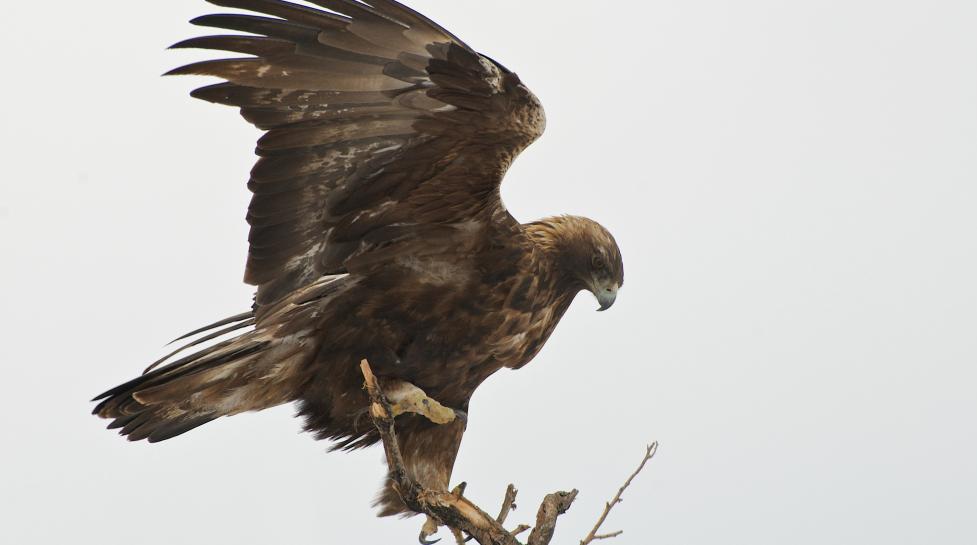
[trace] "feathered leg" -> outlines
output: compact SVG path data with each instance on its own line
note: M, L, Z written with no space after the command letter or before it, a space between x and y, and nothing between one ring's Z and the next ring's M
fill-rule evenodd
M405 467L411 478L420 485L428 489L447 491L453 467L467 422L466 413L459 412L458 417L443 425L436 424L419 415L405 415L397 418L396 428ZM414 515L403 502L395 487L394 480L388 475L383 487L374 504L380 508L379 516L403 515L407 516Z

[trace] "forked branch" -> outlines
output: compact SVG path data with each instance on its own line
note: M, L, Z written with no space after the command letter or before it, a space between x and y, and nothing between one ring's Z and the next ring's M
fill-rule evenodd
M646 463L653 458L657 451L658 443L654 442L646 447L645 455L637 468L619 489L611 501L606 503L604 508L596 524L590 532L580 543L580 545L588 545L595 540L599 540L613 538L623 534L623 530L616 531L604 534L599 534L600 529L613 508L615 506L623 501L622 497L624 492L631 484L634 479L643 469Z
M439 523L451 529L459 542L462 532L482 545L524 545L515 537L531 527L521 524L511 532L503 526L514 504L517 491L513 485L509 485L499 514L495 519L463 496L463 486L450 492L426 489L415 482L407 472L400 450L394 427L394 413L367 361L362 359L361 368L371 402L370 415L381 437L394 486L409 509L429 516L429 522L422 531L422 541L433 532L428 526ZM569 509L579 491L575 489L568 492L558 492L547 494L537 512L536 523L529 535L526 545L549 545L553 537L557 519ZM617 536L620 532L602 535L597 534L613 505L620 502L620 496L644 465L653 456L656 443L649 447L641 466L631 476L602 514L593 531L581 543L585 545L594 540Z

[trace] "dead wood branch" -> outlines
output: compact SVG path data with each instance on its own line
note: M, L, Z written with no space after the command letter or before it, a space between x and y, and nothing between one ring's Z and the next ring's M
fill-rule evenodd
M646 452L644 457L635 471L629 476L625 482L619 489L611 501L606 503L604 509L595 525L588 535L580 542L580 545L588 545L593 541L616 537L622 534L623 530L613 532L605 534L597 534L613 507L623 501L622 496L624 492L630 485L634 479L643 469L646 463L655 456L659 444L655 442L646 447Z
M540 507L537 515L536 524L532 530L528 539L528 545L546 545L550 543L554 534L556 521L557 517L565 513L569 508L579 492L575 489L570 492L557 492L549 494L545 497Z
M394 413L367 361L362 359L361 369L371 401L370 415L381 437L394 486L408 508L418 513L425 513L430 518L421 534L422 542L434 532L428 526L439 523L450 528L457 542L463 543L462 532L482 545L523 545L515 536L532 528L526 525L519 525L511 533L503 526L511 510L515 508L516 488L510 484L507 489L499 515L495 519L464 497L464 483L451 492L425 489L413 480L405 468L394 426ZM577 489L566 492L558 492L547 494L537 512L536 523L529 535L526 545L549 545L553 537L558 517L567 512L578 494ZM596 534L613 505L609 503L593 531L582 544L616 535L620 533L601 535ZM619 491L613 501L614 505L620 501L620 495L655 452L650 446L645 460Z
M379 432L383 443L389 467L396 489L407 506L413 511L426 514L444 525L467 533L482 545L522 545L500 523L461 495L450 492L424 489L410 478L406 470L396 437L392 410L377 381L367 361L363 360L360 365L372 403L370 413Z
M500 524L504 524L511 510L516 508L515 502L518 491L513 484L509 484L507 488L500 512L496 519Z

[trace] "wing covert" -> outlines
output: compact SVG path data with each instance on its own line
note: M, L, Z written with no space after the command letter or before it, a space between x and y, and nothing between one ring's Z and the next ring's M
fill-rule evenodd
M178 68L169 74L213 75L226 81L195 90L191 96L240 108L243 117L265 132L256 145L258 157L248 185L253 194L247 218L251 226L245 281L257 285L256 306L269 304L323 275L348 272L350 262L381 264L393 246L420 250L436 231L455 224L475 225L481 232L512 230L516 224L501 204L498 185L514 158L542 133L545 123L542 106L516 75L480 54L428 19L393 0L312 0L321 9L277 0L210 0L213 4L252 11L263 15L210 15L195 19L192 23L250 34L205 36L181 42L172 47L213 49L248 55L241 58L209 60Z

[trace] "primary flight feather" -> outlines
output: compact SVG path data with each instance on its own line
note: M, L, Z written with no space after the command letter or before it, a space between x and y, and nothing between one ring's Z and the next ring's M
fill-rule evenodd
M558 216L522 225L507 212L498 193L502 178L516 156L543 133L546 119L539 101L512 71L474 50L429 19L392 0L310 0L316 7L275 0L210 0L214 4L259 13L210 15L193 20L193 24L246 33L197 37L173 46L237 52L244 57L204 61L173 70L171 74L210 75L225 81L193 91L194 98L239 107L244 118L264 131L248 186L254 194L246 216L251 227L245 280L257 287L252 310L191 333L206 334L183 349L233 333L234 337L178 359L176 352L140 376L99 396L95 412L132 440L163 441L220 417L297 401L307 429L345 449L373 444L380 438L365 415L369 402L357 364L367 358L393 400L406 400L419 389L462 417L476 388L498 369L523 367L537 354L579 290L591 290L604 310L612 304L623 281L623 261L612 235L597 223L581 217ZM467 419L449 417L443 425L413 413L396 418L406 467L423 486L446 490ZM388 482L377 501L383 515L406 513L406 507Z

